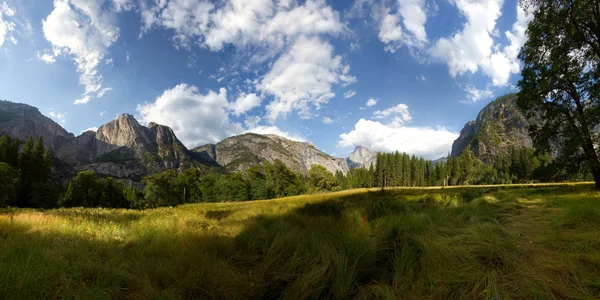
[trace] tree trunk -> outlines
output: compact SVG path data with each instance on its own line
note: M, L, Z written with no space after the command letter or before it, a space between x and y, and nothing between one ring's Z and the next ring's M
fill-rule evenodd
M600 168L591 166L592 172L594 178L595 184L596 189L600 189Z

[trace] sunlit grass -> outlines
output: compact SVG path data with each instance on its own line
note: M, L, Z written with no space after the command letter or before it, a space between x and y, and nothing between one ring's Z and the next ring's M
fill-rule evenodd
M273 298L301 299L314 298L410 299L583 298L600 298L600 195L589 183L575 185L499 186L416 189L359 189L332 193L247 202L195 204L141 211L118 209L61 209L42 211L23 209L0 209L0 299L81 298L203 298L236 299Z

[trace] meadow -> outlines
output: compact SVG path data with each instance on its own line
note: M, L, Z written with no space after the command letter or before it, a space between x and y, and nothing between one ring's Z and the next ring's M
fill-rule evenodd
M0 299L203 299L312 299L321 298L344 299L583 299L600 298L600 193L590 184L569 185L503 186L376 190L360 189L324 194L245 202L194 204L140 211L120 209L0 209Z

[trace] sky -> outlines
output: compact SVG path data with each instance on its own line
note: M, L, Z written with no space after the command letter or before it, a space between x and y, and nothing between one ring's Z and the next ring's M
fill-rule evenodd
M513 92L520 77L519 49L527 41L526 28L532 16L519 7L516 0L357 0L351 1L293 0L0 0L0 99L30 104L74 134L95 129L124 113L133 114L142 125L152 122L169 126L188 148L217 142L229 136L249 132L278 134L291 139L310 142L320 149L335 156L346 157L358 144L380 151L399 151L434 159L447 155L465 123L474 119L483 107L498 96Z

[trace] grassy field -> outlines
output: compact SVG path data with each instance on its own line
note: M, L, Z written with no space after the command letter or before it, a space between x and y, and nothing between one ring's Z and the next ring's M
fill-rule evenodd
M589 184L577 185L514 186L431 189L354 190L320 195L311 195L253 202L201 204L141 211L113 209L64 209L41 211L18 209L0 210L0 299L104 299L168 299L172 298L257 299L307 299L324 298L347 299L506 299L583 299L600 298L600 193Z

